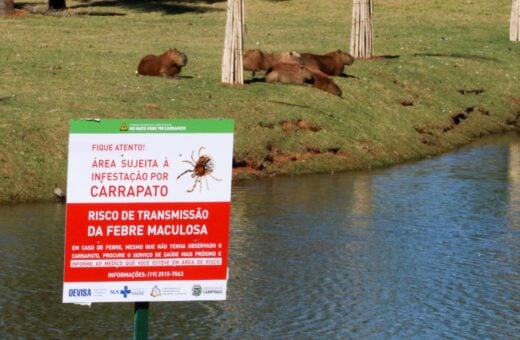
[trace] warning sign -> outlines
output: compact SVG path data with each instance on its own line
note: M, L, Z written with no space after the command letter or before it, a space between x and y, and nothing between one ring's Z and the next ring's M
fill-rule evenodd
M81 303L102 302L220 300L226 299L233 137L234 124L232 120L106 120L88 121L74 120L70 124L67 193L63 302Z

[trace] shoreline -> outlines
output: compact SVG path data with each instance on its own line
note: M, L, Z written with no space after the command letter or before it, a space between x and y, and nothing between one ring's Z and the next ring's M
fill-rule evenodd
M389 168L400 165L409 163L418 162L435 157L439 157L462 148L481 143L483 145L489 144L486 140L499 138L514 134L520 137L520 119L517 119L517 124L509 128L481 135L465 143L456 145L452 148L440 152L424 155L424 157L402 160L400 162L388 163L382 166L377 166L349 164L345 169L316 172L302 172L298 176L328 174L338 174L362 171L368 171ZM262 180L275 177L293 177L298 175L287 173L271 173L254 169L249 167L233 167L232 183L243 182L247 182L257 180ZM52 195L52 187L50 186L48 192L48 199L17 201L2 201L0 204L5 206L12 205L32 203L64 203ZM286 158L285 161L287 164L309 160L309 158L301 158L297 159L291 158ZM382 161L376 159L376 163ZM520 117L520 112L517 116ZM283 167L283 163L280 165Z
M405 159L397 159L392 162L392 155L385 155L378 159L373 159L373 162L350 163L345 161L343 164L339 163L338 168L334 168L322 171L304 171L299 174L305 175L335 173L341 173L355 171L364 171L368 170L386 168L412 162L417 162L426 159L439 156L473 144L486 139L509 134L514 133L520 134L520 111L518 111L514 120L506 120L501 128L495 130L477 133L477 136L473 137L465 142L453 144L441 149L432 150L433 152L416 157L412 157ZM233 166L233 181L245 181L280 176L285 176L290 177L295 175L283 170L288 164L300 162L304 162L312 158L312 153L306 154L286 155L277 159L273 157L268 157L273 164L276 160L283 171L278 172L271 172L262 165L260 169L255 167L255 161L245 162L239 166ZM443 141L436 140L435 142L429 141L431 143L444 145ZM347 157L345 154L338 157Z
M333 80L342 91L342 97L302 86L250 81L242 86L226 86L221 83L223 37L225 25L226 3L194 4L185 13L155 11L157 3L144 9L127 3L93 4L86 10L81 2L72 0L66 4L85 15L46 15L29 12L25 16L0 20L1 41L0 60L0 141L0 203L51 201L55 184L66 190L69 121L82 118L153 119L190 119L225 118L235 120L233 171L235 181L380 168L422 159L448 152L485 136L519 129L520 121L520 44L508 41L506 25L510 14L510 2L490 3L483 0L460 3L421 2L414 6L402 6L386 1L375 3L375 57L368 60L357 60L345 70L349 77L337 77ZM307 1L254 1L248 5L247 32L244 37L244 50L255 49L277 53L287 51L325 53L339 49L348 51L349 20L352 6L338 0L312 2ZM188 56L189 61L178 79L155 77L136 77L135 70L143 55L159 54L168 48L176 48ZM44 4L30 0L22 6L44 8ZM247 71L243 76L247 81L251 76Z

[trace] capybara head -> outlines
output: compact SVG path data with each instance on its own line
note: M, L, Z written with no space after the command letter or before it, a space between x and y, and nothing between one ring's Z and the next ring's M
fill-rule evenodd
M165 55L167 55L169 59L173 61L176 65L182 67L186 65L188 61L187 56L183 53L179 51L175 48L171 48L165 52Z
M334 95L341 97L342 95L342 90L333 82L329 82L331 83L328 83L325 89L325 91L326 91Z
M251 71L258 71L262 70L262 65L264 57L263 52L257 49L253 50L248 50L244 55L243 62L243 66L244 70Z
M313 86L318 89L325 91L334 95L341 96L342 92L340 88L336 84L328 75L316 69L311 69L314 79Z
M352 65L354 61L354 57L348 53L339 49L335 51L328 54L329 55L333 55L341 61L343 65Z

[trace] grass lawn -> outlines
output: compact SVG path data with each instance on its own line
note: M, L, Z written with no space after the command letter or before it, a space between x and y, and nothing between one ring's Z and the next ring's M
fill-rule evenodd
M71 118L193 118L222 117L236 119L234 154L236 177L298 174L349 170L389 165L445 152L487 134L517 129L520 123L520 44L508 41L511 0L484 1L374 0L374 46L377 57L370 60L358 60L346 69L350 76L333 79L343 91L342 98L308 87L273 84L257 81L241 86L224 86L220 82L227 2L218 0L154 1L121 0L67 1L69 9L63 13L45 13L47 1L17 1L17 16L0 18L0 203L52 199L54 183L66 188L68 123ZM275 1L245 0L246 22L245 49L256 48L274 52L289 51L324 53L336 49L349 50L352 1L324 1L302 0ZM159 54L172 46L187 54L189 60L179 79L135 76L135 70L141 57L148 54Z

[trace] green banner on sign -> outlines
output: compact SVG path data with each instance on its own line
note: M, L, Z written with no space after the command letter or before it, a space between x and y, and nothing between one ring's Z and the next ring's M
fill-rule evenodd
M159 133L229 133L234 131L234 121L230 119L193 119L187 120L177 119L173 120L163 119L155 119L151 120L141 119L88 119L84 120L71 120L69 125L70 127L70 133Z

